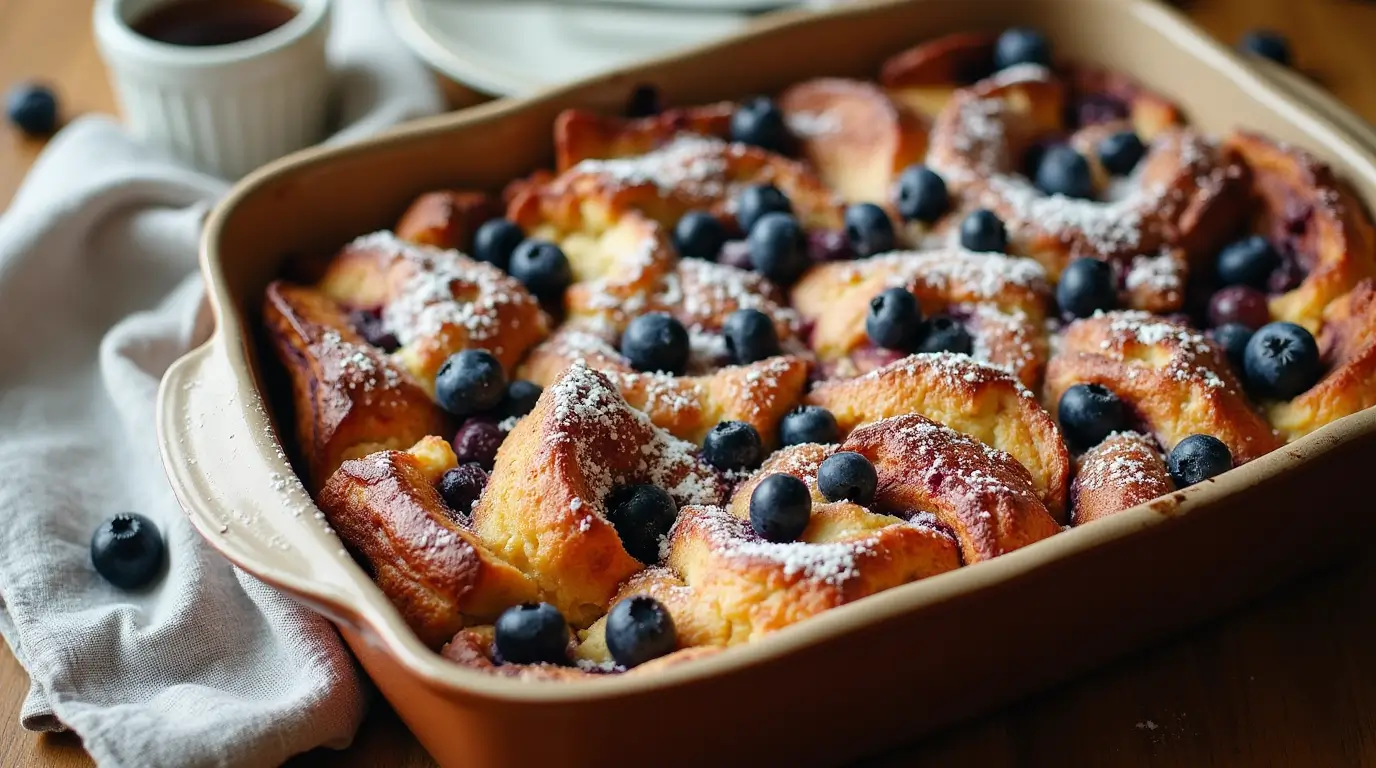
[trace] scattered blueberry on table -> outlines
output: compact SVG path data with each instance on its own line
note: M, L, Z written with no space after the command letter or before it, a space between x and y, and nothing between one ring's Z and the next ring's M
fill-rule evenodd
M156 525L146 517L133 513L120 513L106 520L94 532L90 545L91 558L95 570L107 581L117 587L128 590L138 589L152 583L160 574L164 558L164 541Z
M50 134L57 128L58 114L58 102L55 93L49 88L41 84L29 82L14 86L9 92L6 99L6 111L8 120L26 134L33 136L41 136Z
M1239 50L1259 56L1284 66L1290 66L1292 62L1292 54L1289 41L1285 36L1272 30L1258 29L1247 32L1239 42Z

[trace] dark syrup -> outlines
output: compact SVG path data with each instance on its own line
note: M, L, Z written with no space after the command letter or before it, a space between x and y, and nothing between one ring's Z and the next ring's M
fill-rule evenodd
M275 0L177 0L156 8L136 20L131 26L138 33L153 40L174 45L199 47L231 44L260 36L284 25L296 15L297 10Z

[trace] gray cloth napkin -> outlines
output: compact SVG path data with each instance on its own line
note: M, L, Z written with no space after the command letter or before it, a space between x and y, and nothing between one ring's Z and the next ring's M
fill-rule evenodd
M161 468L154 431L154 404L159 377L174 360L201 340L195 323L203 295L195 259L203 216L228 184L179 166L158 151L135 144L109 119L92 117L70 124L46 149L0 223L0 508L7 519L0 529L0 630L31 677L31 688L21 716L24 727L35 730L74 729L99 765L120 766L269 765L316 746L347 747L366 709L363 679L333 628L318 616L229 564L199 538L175 501ZM340 131L331 141L345 141L442 107L432 79L391 36L375 1L338 2L330 54L338 76ZM105 583L91 568L88 541L100 520L125 510L151 517L165 535L169 554L167 575L146 591L124 592Z

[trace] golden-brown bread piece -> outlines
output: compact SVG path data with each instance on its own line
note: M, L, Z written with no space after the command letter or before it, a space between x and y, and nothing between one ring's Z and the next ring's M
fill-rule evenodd
M993 56L996 36L988 33L957 33L926 41L890 57L881 67L879 81L894 99L925 116L934 117L944 108L956 89L982 79L994 70Z
M1114 514L1160 497L1174 490L1174 485L1160 452L1152 438L1137 432L1120 432L1112 434L1086 452L1078 461L1078 468L1072 488L1072 524L1081 525Z
M471 249L474 233L484 222L501 214L501 210L496 201L484 192L465 190L437 190L420 196L410 205L397 224L395 230L398 238L415 243L445 249L453 249L466 252Z
M834 78L819 78L798 83L782 92L777 101L796 143L798 155L809 162L823 181L849 202L889 203L892 182L903 169L921 161L926 151L927 121L903 104L895 102L879 87L869 82Z
M562 243L572 233L593 238L611 227L630 211L637 211L665 227L672 227L688 210L703 209L734 225L735 200L743 187L770 182L786 194L798 219L805 227L835 229L842 227L842 201L803 164L758 148L690 134L680 134L663 145L639 156L602 160L583 160L548 182L525 185L512 198L506 215L531 236Z
M568 322L612 333L620 333L633 318L648 311L657 295L664 292L666 280L675 272L679 259L668 238L666 231L660 224L635 212L629 212L609 227L591 235L576 231L566 233L558 243L568 258L574 281L565 293L564 302Z
M1038 259L1054 281L1073 258L1091 257L1117 265L1123 298L1133 307L1154 311L1174 311L1182 304L1187 266L1212 255L1234 232L1244 216L1247 199L1246 168L1231 149L1219 147L1198 134L1184 129L1168 129L1157 136L1136 172L1119 187L1120 198L1100 202L1044 194L1019 173L1022 159L1033 144L1062 130L1066 88L1038 68L1010 70L956 93L933 126L928 164L943 175L968 208L983 207L993 210L1007 226L1010 253ZM955 237L958 215L945 221L945 235Z
M836 450L858 452L873 463L879 479L872 511L909 517L915 513L929 513L955 534L964 563L978 562L1031 544L1061 530L1040 500L1033 481L1026 468L1007 453L918 414L905 414L864 425L851 432ZM748 519L748 502L755 485L770 471L788 471L786 462L777 470L762 470L735 490L730 509L735 516Z
M499 676L525 680L581 680L601 678L614 671L637 675L650 674L681 663L706 657L719 652L719 648L710 647L684 648L640 665L630 670L623 670L612 662L604 643L591 653L584 651L583 646L571 647L570 654L576 665L562 666L548 663L530 664L501 663L495 660L494 629L490 625L461 629L442 650L441 654L444 658L469 668Z
M545 600L555 605L574 627L585 627L607 610L618 584L645 566L625 551L616 530L605 515L605 498L617 487L632 483L651 483L667 491L679 505L720 503L726 492L726 482L696 454L695 447L654 426L646 416L628 405L606 376L576 362L544 391L533 411L518 421L501 446L490 479L473 512L473 530L487 547L536 581Z
M1034 260L950 249L923 253L898 252L853 262L835 262L813 268L800 279L791 292L792 303L804 320L813 324L811 344L821 362L833 364L870 346L864 325L871 299L890 287L903 287L917 296L925 316L947 313L962 319L975 340L975 357L1011 370L1030 388L1038 384L1047 355L1043 328L1052 293L1043 268ZM867 356L855 355L856 368L867 370Z
M666 566L641 571L621 586L617 599L645 593L660 601L672 615L681 647L737 645L842 604L897 586L1030 544L1061 530L1037 499L1027 472L1008 455L914 414L862 426L840 446L798 445L780 450L747 482L738 487L728 508L687 507L670 533ZM797 542L772 543L759 538L748 521L749 498L762 478L775 473L788 473L805 481L813 495L812 519ZM826 457L839 450L855 450L873 461L879 476L876 496L869 508L849 502L827 502L816 487L816 469ZM586 655L595 660L603 625L600 621L587 632Z
M343 461L386 449L405 449L428 435L448 431L448 418L411 374L384 352L363 340L340 305L313 289L276 281L266 288L262 320L274 348L291 381L296 425L296 444L304 462L308 487L316 492Z
M379 311L382 323L401 343L394 356L427 391L433 391L435 373L447 358L461 350L475 348L489 350L509 372L525 352L548 333L549 321L536 300L519 282L492 265L473 260L457 252L417 245L400 240L391 233L379 232L354 240L335 257L318 286L319 290L344 306Z
M696 377L637 371L606 339L580 330L564 329L534 349L520 370L520 376L543 386L550 385L575 362L605 374L629 404L647 414L652 423L679 438L700 444L712 427L724 420L744 421L754 427L768 447L774 444L779 420L796 405L808 381L808 365L802 358L781 355L741 366L730 365Z
M1376 405L1376 335L1376 280L1368 279L1329 305L1324 314L1322 329L1318 337L1322 359L1328 372L1315 386L1290 401L1271 404L1267 411L1271 423L1289 440L1295 440L1335 420Z
M1172 320L1138 311L1117 311L1075 321L1064 330L1059 349L1048 365L1043 398L1054 416L1061 395L1073 384L1099 384L1115 392L1166 451L1172 450L1179 441L1193 434L1210 434L1228 445L1235 464L1243 464L1280 446L1280 440L1247 400L1222 351L1202 334Z
M1369 215L1348 186L1337 179L1329 166L1306 151L1244 130L1230 135L1225 144L1240 155L1251 169L1252 187L1257 202L1253 230L1267 237L1285 257L1293 261L1291 280L1275 287L1285 290L1270 300L1272 318L1294 322L1316 333L1327 305L1353 288L1363 279L1376 277L1376 237Z
M709 372L727 361L727 352L722 332L726 319L738 309L757 309L773 319L776 333L785 350L803 351L797 339L800 323L798 315L788 307L783 292L758 273L699 259L679 259L666 244L665 260L633 267L619 267L608 271L608 276L573 285L566 294L567 316L566 327L579 328L617 339L632 319L648 312L669 312L689 330L693 354L688 367L695 372Z
M345 462L329 479L317 499L330 524L425 644L437 649L468 621L490 622L508 606L538 599L536 583L483 547L434 489L441 475L458 464L452 450L442 438L428 437L408 451L383 451Z
M1120 72L1077 64L1063 68L1061 73L1069 88L1070 102L1077 107L1077 118L1081 128L1112 124L1116 130L1130 129L1144 141L1150 142L1167 130L1184 122L1180 109L1169 99L1144 87L1132 78Z
M915 354L855 379L821 382L803 399L806 403L822 406L833 413L843 434L847 434L857 426L912 412L974 437L1014 457L1029 473L1039 496L1057 520L1064 521L1070 459L1058 427L1031 392L1006 371L953 353Z
M557 171L562 173L582 161L592 159L600 160L644 155L685 133L699 136L729 139L731 118L737 106L732 102L720 102L715 104L683 108L671 108L653 116L631 119L607 116L584 110L570 109L559 114L554 123L554 135Z

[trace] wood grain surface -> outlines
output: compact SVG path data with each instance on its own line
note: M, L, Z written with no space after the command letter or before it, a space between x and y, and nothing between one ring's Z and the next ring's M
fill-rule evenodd
M1376 554L1330 568L1159 647L975 721L867 761L871 765L1083 766L1323 766L1376 765L1376 651ZM1281 29L1292 38L1301 68L1368 119L1376 119L1376 4L1355 0L1200 0L1181 4L1203 27L1228 42L1256 25ZM116 109L89 28L90 0L0 0L0 87L30 78L52 83L61 95L64 117ZM91 764L75 736L33 734L20 728L17 717L29 682L7 647L0 651L0 766L75 766ZM319 751L298 757L292 764L407 767L432 763L385 703L377 700L353 746L342 753ZM0 125L0 205L6 205L42 145ZM1296 510L1296 524L1323 509Z

